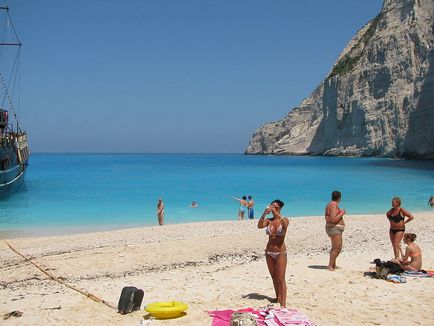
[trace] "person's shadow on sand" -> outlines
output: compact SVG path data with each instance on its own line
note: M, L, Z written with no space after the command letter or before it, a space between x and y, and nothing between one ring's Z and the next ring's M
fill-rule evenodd
M256 300L268 300L270 302L276 302L276 299L262 294L256 293L250 293L246 295L242 295L243 298L251 299Z
M309 265L308 268L313 269L323 270L327 270L328 268L328 266L324 265Z

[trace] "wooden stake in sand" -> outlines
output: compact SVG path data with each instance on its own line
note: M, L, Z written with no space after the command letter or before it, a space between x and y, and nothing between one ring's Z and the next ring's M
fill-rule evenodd
M29 262L46 275L51 279L61 284L62 284L70 289L75 291L89 298L98 303L101 303L113 309L117 309L116 307L106 301L99 298L93 294L90 293L79 289L66 283L65 281L60 278L55 276L40 266L30 259L28 258L18 251L9 243L5 240L3 240L13 252L22 257L25 261Z

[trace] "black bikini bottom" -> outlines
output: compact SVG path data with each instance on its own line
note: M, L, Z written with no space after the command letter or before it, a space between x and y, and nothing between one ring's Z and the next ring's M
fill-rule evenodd
M390 233L391 231L394 235L395 234L398 232L405 232L405 228L401 229L390 229Z

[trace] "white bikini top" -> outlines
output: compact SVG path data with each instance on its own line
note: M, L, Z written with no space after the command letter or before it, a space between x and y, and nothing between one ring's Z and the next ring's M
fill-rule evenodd
M267 235L271 235L282 236L284 235L284 231L281 223L280 225L277 229L276 233L272 233L273 227L270 228L270 224L269 224L266 229L266 231L265 229Z

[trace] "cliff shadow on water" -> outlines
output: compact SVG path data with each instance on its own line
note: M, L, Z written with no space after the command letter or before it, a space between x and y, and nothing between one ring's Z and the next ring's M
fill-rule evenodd
M404 142L404 151L403 156L409 158L413 158L417 159L422 157L426 159L434 159L434 49L431 49L428 57L429 67L428 72L425 78L419 95L419 99L414 110L410 115L409 120L409 129ZM411 150L418 147L419 151ZM433 26L433 35L434 33L434 24Z
M401 159L379 159L377 160L373 160L370 165L382 167L407 170L410 169L422 171L434 171L434 160L423 160Z

